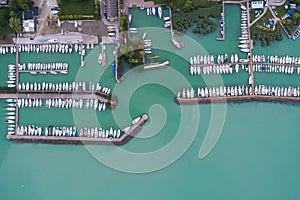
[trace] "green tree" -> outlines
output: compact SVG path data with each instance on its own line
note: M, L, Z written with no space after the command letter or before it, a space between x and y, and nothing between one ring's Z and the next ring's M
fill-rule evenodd
M126 46L122 45L119 50L120 50L120 54L123 55L126 53Z
M286 20L285 18L285 23L286 25L290 25L292 22L292 20L287 18Z
M18 2L19 7L23 10L27 10L34 5L34 1L30 0L17 0Z
M296 11L293 15L292 19L293 17L293 21L294 19L296 21L299 17L300 19L300 14L297 12Z
M21 20L19 18L13 17L9 19L9 25L12 30L16 33L18 33L22 31L22 27Z

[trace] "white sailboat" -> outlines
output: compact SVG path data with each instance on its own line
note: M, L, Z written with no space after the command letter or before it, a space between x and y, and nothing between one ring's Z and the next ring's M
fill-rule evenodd
M162 17L162 8L160 7L158 7L158 14L161 19Z
M101 52L98 58L98 63L101 64L102 64L102 54Z
M156 13L156 11L155 7L152 7L152 14L155 15Z

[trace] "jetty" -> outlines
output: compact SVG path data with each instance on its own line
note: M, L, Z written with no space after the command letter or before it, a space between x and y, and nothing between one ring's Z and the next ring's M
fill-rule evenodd
M169 15L171 24L170 26L171 40L173 44L174 44L176 48L180 49L183 48L184 44L177 41L174 36L174 32L173 29L171 16L172 16L171 8L169 8Z
M279 102L300 102L300 98L298 97L275 96L257 95L253 94L253 95L233 96L219 97L215 97L195 98L175 98L175 102L179 104L186 104L205 103L217 103L236 102L254 101Z
M59 137L57 136L37 136L27 135L7 134L7 136L6 136L8 140L13 140L23 142L39 142L44 143L65 144L98 144L117 145L121 145L126 143L140 131L143 124L148 120L148 116L147 114L143 114L137 123L133 124L120 138L106 138L84 137L67 137L63 136Z
M19 47L20 46L16 45L16 66L15 64L16 68L16 74L15 72L16 76L16 85L20 84L19 83L19 67L18 69L19 63Z
M83 48L83 43L81 43L80 47L81 45L80 50L80 55L81 63L81 67L84 67L85 63L84 58L85 50Z
M169 61L167 61L157 64L149 64L144 66L144 69L154 69L158 68L167 67L169 65Z
M107 63L106 58L107 60L106 55L105 48L106 50L105 44L102 43L102 53L101 51L102 55L102 66L105 67Z
M242 65L250 65L248 66L257 64L259 65L263 65L268 66L266 65L275 66L287 66L287 67L291 66L296 67L300 67L300 63L295 64L285 63L286 64L280 63L263 62L253 62L253 60L251 59L247 62L235 62L233 63L229 62L223 63L217 64L219 63L207 64L194 64L189 66L192 67L205 67L216 66L229 65L233 65L237 64Z
M221 16L222 18L223 23L223 27L220 27L221 31L222 29L223 31L222 37L215 38L217 39L215 40L224 41L225 39L225 5L223 0L222 6L222 10L223 16Z
M64 73L62 72L68 73L68 70L64 70L63 69L59 70L18 70L18 72L23 73L54 73L52 72L60 73Z
M254 86L255 88L254 81L254 76L253 63L252 59L253 55L252 46L253 45L252 42L250 42L249 45L249 54L250 58L249 71L250 76L249 78L249 82L251 78L252 79L250 85L251 83L252 89L253 92L254 90ZM247 0L246 4L247 12L247 16L248 32L248 41L251 41L251 33L250 24L249 26L250 22L250 18L249 7L249 3Z
M78 93L72 92L61 92L53 93L52 91L47 93L46 91L31 91L29 94L29 91L24 91L26 92L22 92L7 94L9 93L3 94L5 93L0 94L0 99L23 99L21 98L28 99L97 99L105 103L109 103L114 106L118 103L115 101L107 99L109 98L102 97L105 96L101 93L97 92L82 92Z

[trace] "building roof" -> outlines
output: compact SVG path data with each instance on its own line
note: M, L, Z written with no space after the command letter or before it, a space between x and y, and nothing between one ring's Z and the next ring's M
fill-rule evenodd
M28 20L33 19L34 15L33 17L33 11L31 10L27 11L23 11L22 14L23 20Z
M8 0L0 0L0 5L4 5L8 4Z
M39 16L39 12L38 7L31 7L30 10L31 11L33 12L33 16L35 17Z
M262 1L252 1L251 4L251 8L254 9L259 9L264 7L264 2Z
M29 20L23 20L23 32L28 32L26 33L35 32L35 23L33 19Z
M34 19L35 16L36 18L39 14L38 9L38 7L32 7L27 11L23 11L22 14L23 20L27 20Z

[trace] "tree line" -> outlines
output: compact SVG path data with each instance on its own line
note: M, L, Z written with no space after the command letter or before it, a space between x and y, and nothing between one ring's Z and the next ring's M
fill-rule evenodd
M255 41L259 40L261 42L261 46L267 46L271 45L272 41L276 40L279 41L283 39L282 31L280 27L278 26L276 26L275 30L272 30L272 29L259 26L254 27L253 25L251 28L251 38Z
M195 29L194 32L202 33L206 33L214 31L216 28L216 23L210 19L208 18L210 17L214 18L218 18L220 17L221 9L221 5L219 4L215 4L211 7L207 8L197 8L187 12L176 12L172 14L172 22L173 28L175 31L183 33L190 27L195 23L199 23L197 25L196 31ZM208 25L210 25L209 27L211 28L207 29Z

